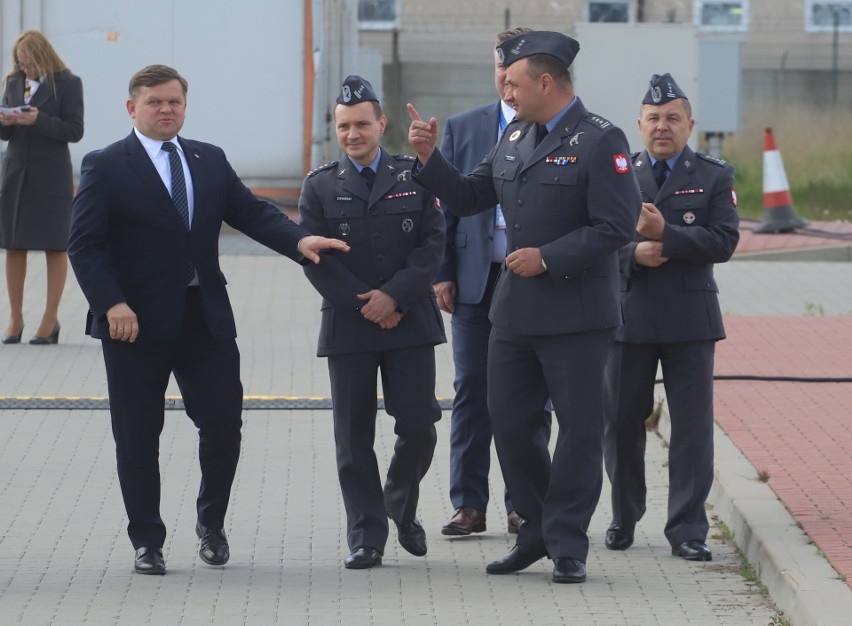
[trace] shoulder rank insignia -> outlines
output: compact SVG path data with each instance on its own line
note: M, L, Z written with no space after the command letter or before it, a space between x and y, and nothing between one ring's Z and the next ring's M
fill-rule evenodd
M597 127L603 130L613 125L610 121L595 114L587 113L584 119L591 123L592 125Z
M726 161L700 152L696 152L697 156L702 159L720 166L724 166L726 163Z
M334 161L329 163L324 164L308 172L307 177L311 177L322 171L336 167L339 161Z
M414 161L416 157L401 153L400 153L392 155L394 156L392 157L398 160Z

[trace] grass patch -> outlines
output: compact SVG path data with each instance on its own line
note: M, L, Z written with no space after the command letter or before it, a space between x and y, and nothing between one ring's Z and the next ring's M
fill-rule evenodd
M812 107L786 104L774 110L745 111L740 132L726 137L723 143L723 156L736 168L736 186L740 216L744 218L759 219L763 218L763 144L765 127L771 127L784 164L796 212L804 219L826 221L852 221L852 144L847 140L852 134L852 109L817 111Z

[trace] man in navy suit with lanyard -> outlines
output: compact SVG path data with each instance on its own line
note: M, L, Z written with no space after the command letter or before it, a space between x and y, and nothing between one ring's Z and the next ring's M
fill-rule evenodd
M632 156L643 202L634 240L620 251L624 324L618 331L607 368L609 388L604 450L607 472L612 483L613 520L604 540L610 550L625 550L633 544L635 526L645 512L646 485L644 476L645 420L653 410L656 373L661 364L672 429L669 451L669 502L665 533L674 555L690 561L711 561L712 555L705 542L709 526L704 506L713 478L713 370L715 343L725 336L713 270L714 264L728 261L739 240L733 168L723 161L691 150L687 144L694 125L691 104L670 74L653 76L642 104L638 125L646 150Z
M344 242L311 235L270 204L257 199L241 182L219 147L178 137L185 118L187 82L176 70L156 64L138 71L130 81L127 108L135 129L124 139L84 157L78 194L73 202L68 257L90 306L90 334L102 341L120 486L129 521L128 533L135 550L135 571L141 574L166 574L162 549L167 529L160 515L159 437L164 423L164 396L171 373L175 376L187 413L199 430L199 458L202 479L197 500L196 532L200 539L199 558L213 566L225 565L231 553L223 526L240 450L242 398L235 321L218 261L219 234L223 221L298 263L317 262L322 249L349 250Z
M464 536L486 531L486 509L489 499L488 473L490 468L492 431L487 404L486 375L488 340L491 329L488 313L498 272L506 254L506 223L500 206L469 217L459 217L444 203L443 209L447 225L447 236L443 265L433 285L440 309L452 315L453 355L455 370L455 394L451 419L450 448L450 499L455 512L442 529L443 535ZM445 124L440 150L447 160L463 172L470 172L494 146L515 116L513 106L504 100L506 70L494 49L495 87L501 100L448 118ZM516 534L521 521L506 493L507 531ZM531 29L520 27L497 34L497 44ZM542 436L549 439L549 422Z

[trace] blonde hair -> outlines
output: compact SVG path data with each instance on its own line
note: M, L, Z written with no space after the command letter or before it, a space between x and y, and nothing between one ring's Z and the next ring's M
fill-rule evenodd
M46 37L39 30L31 29L20 33L13 46L13 59L15 64L10 72L6 75L6 79L18 73L25 73L18 66L20 53L23 52L38 71L39 75L46 77L47 81L53 84L53 78L56 73L69 70Z

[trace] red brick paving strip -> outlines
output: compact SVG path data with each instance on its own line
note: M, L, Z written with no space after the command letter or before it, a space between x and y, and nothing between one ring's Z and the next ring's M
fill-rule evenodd
M715 404L716 420L756 469L768 472L770 486L835 569L846 577L846 583L852 587L852 383L807 383L744 381L717 381L715 385ZM824 317L748 317L732 316L725 319L728 339L717 344L716 375L742 375L852 378L852 316Z

